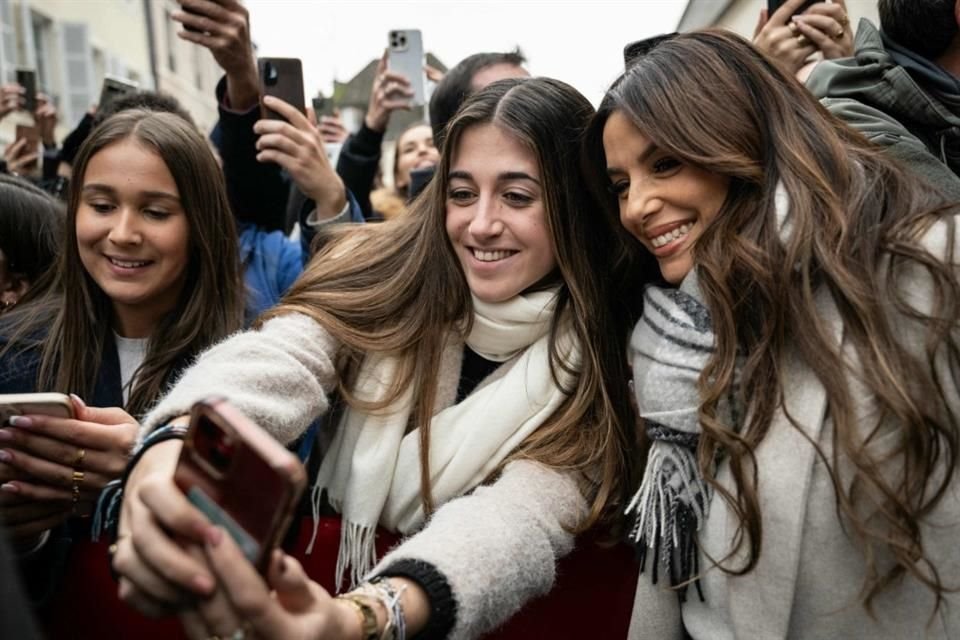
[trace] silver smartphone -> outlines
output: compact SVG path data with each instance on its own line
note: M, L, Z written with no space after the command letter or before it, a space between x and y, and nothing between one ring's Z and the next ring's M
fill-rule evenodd
M388 61L387 66L390 71L404 75L410 82L410 87L413 93L411 100L411 106L425 106L425 84L424 57L421 32L417 29L396 29L388 32Z

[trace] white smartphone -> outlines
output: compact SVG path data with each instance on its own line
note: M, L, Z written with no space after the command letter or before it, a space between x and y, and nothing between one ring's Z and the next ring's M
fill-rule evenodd
M35 414L66 418L74 418L73 406L68 397L60 393L24 393L22 394L0 394L0 424L5 424L11 416Z
M425 84L424 57L421 32L417 29L396 29L388 32L388 61L387 66L390 71L401 74L409 79L413 95L411 101L412 106L425 106Z

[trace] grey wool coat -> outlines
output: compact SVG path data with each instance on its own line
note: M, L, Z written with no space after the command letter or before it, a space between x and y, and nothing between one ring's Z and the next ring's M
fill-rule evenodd
M683 628L693 639L853 639L960 638L960 593L948 593L937 612L931 590L909 575L891 584L874 602L874 618L869 615L859 600L865 572L864 556L838 517L834 489L827 469L810 442L816 442L831 460L833 425L827 417L827 393L818 378L798 359L786 356L784 403L800 428L792 427L781 408L763 442L757 447L758 489L763 530L762 549L755 569L740 577L720 571L709 558L723 559L729 551L737 523L724 501L714 495L709 516L700 533L703 603L692 588L682 606L675 595L650 583L649 575L640 575L630 633L631 640L682 638ZM920 524L924 549L946 586L960 587L960 483L956 471L945 495ZM818 310L848 357L855 357L835 303L824 290L818 298ZM928 310L932 304L930 280L917 270L902 277L899 284L915 308ZM876 421L877 406L852 375L850 381L863 438ZM901 316L893 316L903 345L917 353L922 353L925 328L919 323ZM924 246L935 256L945 256L949 250L945 223L937 223L923 237ZM960 375L941 359L938 373L954 411L960 411L956 381ZM868 445L875 453L889 450L901 435L889 419ZM727 488L733 487L728 464L722 463L717 478ZM960 243L952 241L954 272L959 271ZM849 488L849 473L840 459L840 479ZM877 559L880 567L889 566L890 558L883 549ZM884 473L897 474L896 459L883 469Z

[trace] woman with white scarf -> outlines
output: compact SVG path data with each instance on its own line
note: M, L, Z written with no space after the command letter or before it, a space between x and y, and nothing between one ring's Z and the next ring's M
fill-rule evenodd
M831 115L784 70L733 33L706 31L661 37L645 44L605 97L586 138L589 159L627 233L638 241L637 253L657 261L661 276L649 282L631 345L637 403L651 446L642 483L627 510L642 563L630 638L960 638L960 487L957 470L960 453L960 306L958 208L933 186L922 182Z
M359 588L337 599L306 578L297 561L278 553L265 583L227 537L190 506L171 479L181 442L168 440L148 449L132 470L126 488L113 563L120 576L120 596L147 614L179 612L190 637L404 637L475 637L494 628L554 583L556 560L570 551L575 533L616 521L630 483L634 420L629 406L624 355L632 318L628 310L617 312L615 266L622 249L613 219L603 217L583 186L577 146L594 109L575 89L549 78L499 81L471 97L450 125L436 177L405 215L383 224L335 229L281 305L261 318L257 329L236 335L207 351L145 419L141 438L164 424L181 423L192 402L216 392L287 444L296 441L315 417L328 411L322 461L311 483L315 514L331 510L343 515L335 578ZM375 535L378 526L407 539L376 564Z

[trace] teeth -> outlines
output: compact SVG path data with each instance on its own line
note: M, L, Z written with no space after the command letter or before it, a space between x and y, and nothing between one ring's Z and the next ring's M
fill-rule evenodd
M651 242L655 248L661 247L687 234L691 229L694 223L687 223L671 231L656 237L651 240Z
M492 262L502 260L514 254L514 251L499 250L497 251L485 251L474 249L472 251L474 256L481 262Z
M109 258L112 263L122 268L135 268L145 266L149 262L143 261L139 262L125 261Z

